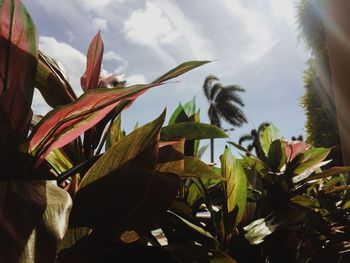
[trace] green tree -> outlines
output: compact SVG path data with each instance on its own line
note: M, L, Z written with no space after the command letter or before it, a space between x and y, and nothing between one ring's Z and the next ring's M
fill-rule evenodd
M241 127L245 123L247 123L246 117L241 108L245 105L238 93L246 91L241 87L237 85L231 85L225 86L218 82L219 78L213 75L208 75L205 79L203 87L204 92L210 104L208 112L209 118L211 124L221 128L221 121L222 119L230 124L235 127ZM211 162L214 162L214 141L212 138L210 143L211 147Z
M305 93L301 99L301 104L305 111L307 119L306 124L306 131L307 137L306 142L316 147L331 147L335 146L331 154L334 164L338 165L342 164L342 156L340 148L340 141L336 115L335 103L333 94L327 45L324 23L324 18L323 9L321 5L321 1L311 0L301 0L298 6L298 19L299 23L300 37L305 43L308 48L311 52L311 58L307 63L308 67L304 73L304 83Z

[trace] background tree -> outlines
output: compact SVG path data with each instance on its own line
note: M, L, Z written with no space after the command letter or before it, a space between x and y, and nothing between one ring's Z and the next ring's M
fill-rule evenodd
M246 134L240 137L239 140L239 144L241 145L245 142L250 141L250 142L247 146L247 150L250 151L251 151L254 149L257 156L262 159L264 158L264 153L261 146L259 138L259 134L261 130L270 125L270 123L266 122L264 122L259 125L258 129L252 129L250 134Z
M306 142L316 147L331 147L335 146L331 153L334 165L338 165L342 164L342 156L340 146L340 140L337 122L335 105L333 92L328 53L325 29L324 24L324 15L321 6L320 0L301 0L298 6L298 16L300 36L305 42L311 53L312 57L307 63L308 67L304 73L304 83L305 93L301 100L301 104L305 111L307 120L306 123L306 133L307 135Z
M237 85L231 85L225 86L218 82L219 78L213 75L206 76L203 86L203 90L210 104L208 112L209 118L211 124L221 128L221 120L224 120L230 124L235 127L241 127L245 123L247 123L246 117L240 107L244 107L244 103L238 93L246 91L241 87ZM214 163L214 141L212 138L210 142L211 150L211 162Z

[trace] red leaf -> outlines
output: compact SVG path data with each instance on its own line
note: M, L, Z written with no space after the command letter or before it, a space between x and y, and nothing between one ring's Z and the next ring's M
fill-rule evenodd
M98 86L100 76L103 53L104 48L100 32L98 32L93 39L90 44L87 55L87 65L85 74L81 77L81 85L84 91L91 89L96 89Z
M70 142L97 123L112 110L120 104L134 100L146 90L159 84L148 85L137 85L121 89L101 89L88 91L75 102L55 109L48 113L38 124L33 131L30 137L30 151L37 157L44 159L51 150L61 147ZM37 166L41 161L38 161Z
M293 142L287 142L287 143L285 148L287 161L289 162L295 158L298 154L303 153L309 148L309 145L302 141L297 141Z
M37 49L37 34L34 23L24 7L19 0L6 0L0 2L0 106L10 121L13 129L18 132L22 139L27 136L30 124L32 114L31 105L34 87L33 83L36 71L38 50Z

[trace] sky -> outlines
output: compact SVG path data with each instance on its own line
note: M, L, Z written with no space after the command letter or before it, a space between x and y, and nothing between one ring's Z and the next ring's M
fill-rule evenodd
M131 84L149 82L183 62L191 60L211 60L212 62L177 78L178 82L153 88L139 98L122 116L123 127L129 133L136 123L144 124L156 118L166 106L169 118L179 102L184 103L196 96L196 102L201 111L201 122L208 122L208 104L202 90L203 81L208 74L216 75L224 85L236 84L245 88L247 92L240 94L245 104L244 110L249 122L242 127L228 133L231 140L238 141L239 137L258 127L260 123L267 121L274 123L288 139L301 134L305 136L305 115L300 105L300 97L304 94L303 81L303 73L309 54L298 37L296 14L297 0L135 0L23 0L36 25L40 37L39 48L49 55L61 62L77 94L81 95L80 77L85 71L86 55L89 44L96 32L100 30L104 43L104 51L103 68L110 73L124 74L126 80ZM33 103L34 113L42 114L50 110L44 103L40 93L36 92ZM216 141L216 162L223 151L226 140L222 139ZM204 161L209 161L209 152L204 155ZM229 124L223 123L224 128L231 128ZM204 140L201 145L209 143Z

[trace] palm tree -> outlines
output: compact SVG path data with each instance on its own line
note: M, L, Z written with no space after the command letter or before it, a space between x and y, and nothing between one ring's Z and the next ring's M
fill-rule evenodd
M211 124L221 128L221 118L235 127L241 127L245 123L247 123L246 116L240 108L244 106L244 104L241 98L237 93L246 91L241 86L233 85L225 86L218 82L219 78L213 75L208 75L205 79L203 86L204 92L210 104L208 113ZM214 139L211 139L210 146L211 144L211 162L214 163Z
M257 130L256 129L252 129L250 134L248 134L244 135L239 138L239 145L241 145L244 143L242 142L251 141L251 143L247 145L247 150L251 152L254 148L256 154L260 159L264 159L265 155L262 149L262 147L260 143L259 135L261 131L270 125L270 123L268 122L264 122L260 124Z

